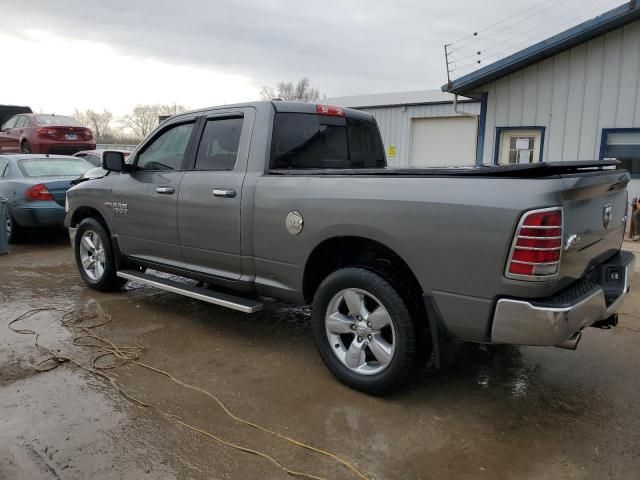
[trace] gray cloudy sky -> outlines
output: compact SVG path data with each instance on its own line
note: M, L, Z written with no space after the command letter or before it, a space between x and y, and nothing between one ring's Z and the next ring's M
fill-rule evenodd
M543 27L556 21L558 29L575 17L597 13L624 2L615 0L492 0L423 1L310 0L187 0L179 1L145 0L28 0L0 0L0 11L3 17L0 41L10 60L20 64L19 75L4 78L0 103L26 103L45 110L71 111L75 107L125 111L137 103L178 101L191 107L256 99L260 86L307 76L328 97L380 92L437 88L446 81L442 45L515 14L514 19L490 30L488 34L510 24L513 28L488 40L513 42L520 31L526 41L528 34L545 33ZM463 43L462 58L477 47Z

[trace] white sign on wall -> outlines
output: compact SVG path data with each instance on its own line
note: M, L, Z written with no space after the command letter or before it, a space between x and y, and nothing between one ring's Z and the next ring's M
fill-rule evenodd
M516 150L529 150L530 148L530 139L528 138L516 138Z

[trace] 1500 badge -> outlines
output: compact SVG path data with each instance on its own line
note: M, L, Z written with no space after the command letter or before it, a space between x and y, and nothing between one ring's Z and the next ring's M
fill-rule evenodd
M112 207L114 214L118 214L122 215L128 213L128 205L127 203L117 202L104 202L104 205L108 207Z

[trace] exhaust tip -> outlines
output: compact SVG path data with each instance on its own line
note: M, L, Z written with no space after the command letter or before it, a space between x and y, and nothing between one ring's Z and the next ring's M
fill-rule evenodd
M608 318L597 322L590 326L597 328L605 329L609 329L617 326L618 324L618 316L617 314L613 314Z
M576 350L576 349L581 338L582 332L578 331L568 339L561 343L557 345L556 346L556 347L570 350Z

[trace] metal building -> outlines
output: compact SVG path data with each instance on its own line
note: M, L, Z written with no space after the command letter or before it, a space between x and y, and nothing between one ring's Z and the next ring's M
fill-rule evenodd
M333 98L325 101L333 105L359 109L372 114L378 123L385 146L389 166L399 167L453 166L474 164L476 156L477 132L478 116L480 112L480 102L462 97L454 105L454 95L437 90L426 90Z
M613 158L619 159L635 178L640 178L640 4L632 1L492 64L457 79L442 87L446 91L481 100L481 112L479 117L477 163L491 164L526 163L542 161L564 161ZM630 196L640 196L640 182L631 182Z

